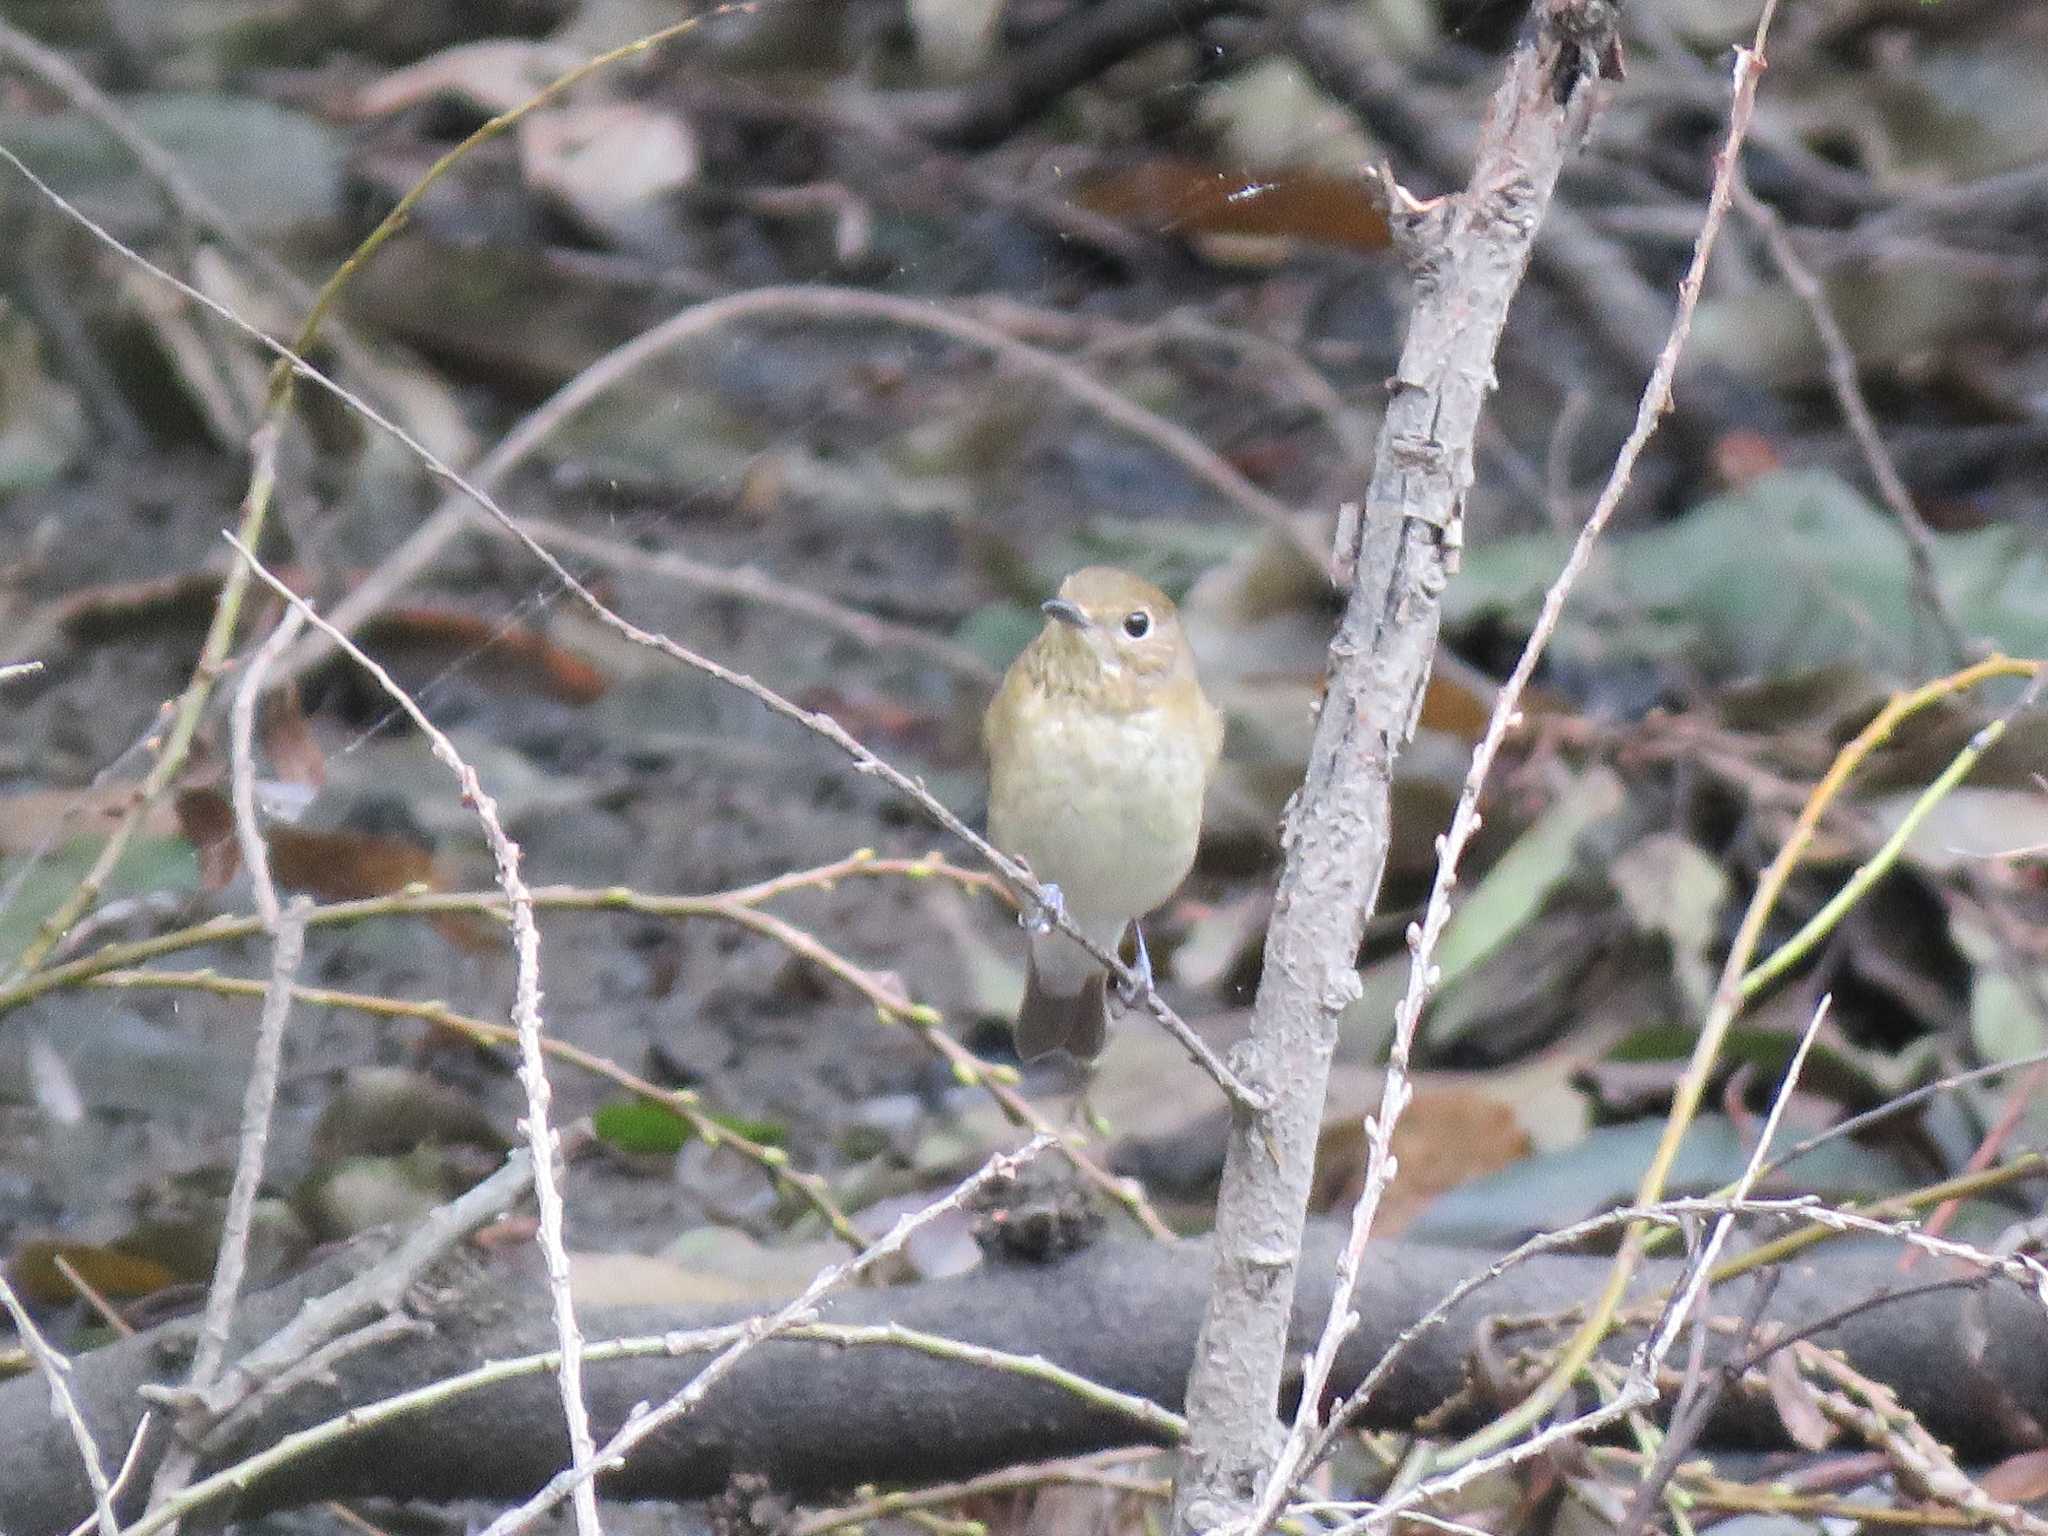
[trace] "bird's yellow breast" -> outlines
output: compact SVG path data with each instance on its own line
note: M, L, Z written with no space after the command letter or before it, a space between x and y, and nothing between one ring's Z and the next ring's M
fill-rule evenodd
M1070 910L1080 919L1129 919L1163 904L1191 868L1201 827L1204 793L1220 747L1221 721L1191 675L1159 681L1136 696L1121 688L1112 698L1083 689L1048 687L1021 658L991 707L984 726L991 767L990 834L998 846L1025 859L1039 879L1058 883Z

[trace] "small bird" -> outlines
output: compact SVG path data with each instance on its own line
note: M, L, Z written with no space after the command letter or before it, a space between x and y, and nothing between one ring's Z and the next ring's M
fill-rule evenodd
M1091 566L1072 573L1043 607L1048 623L1009 669L983 720L983 740L991 768L989 833L996 846L1025 861L1058 907L1096 944L1114 954L1127 927L1165 902L1192 867L1200 834L1205 793L1222 748L1223 718L1202 692L1193 655L1172 601L1153 584L1115 567ZM1025 994L1015 1028L1018 1053L1026 1062L1063 1048L1085 1063L1101 1053L1107 1030L1106 974L1097 960L1040 914L1033 923ZM1150 976L1140 931L1137 951L1140 974Z

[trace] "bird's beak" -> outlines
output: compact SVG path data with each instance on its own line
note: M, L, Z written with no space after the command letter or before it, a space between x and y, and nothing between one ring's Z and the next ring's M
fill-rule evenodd
M1050 617L1078 629L1085 629L1088 625L1087 615L1077 604L1065 598L1055 597L1044 602L1041 606L1043 612Z

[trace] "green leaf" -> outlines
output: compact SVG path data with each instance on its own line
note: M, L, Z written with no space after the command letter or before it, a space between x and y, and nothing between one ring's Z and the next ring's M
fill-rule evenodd
M686 1121L670 1107L642 1098L613 1101L597 1109L593 1117L593 1125L599 1137L617 1150L631 1155L673 1156L690 1140L692 1134Z
M1986 965L1976 971L1971 985L1970 1012L1972 1039L1977 1050L1987 1063L2016 1060L2034 1055L2048 1047L2048 1037L2041 1014L2021 984L2003 971Z
M1911 594L1905 539L1890 519L1830 471L1798 470L1766 476L1743 490L1705 503L1670 525L1608 541L1566 615L1553 651L1584 666L1679 660L1710 680L1775 674L1854 658L1891 677L1916 674L1928 641L1925 615ZM2003 526L1936 537L1936 578L1963 627L2011 655L2048 651L2048 551L2021 529ZM1564 539L1540 535L1481 543L1468 553L1464 571L1445 595L1446 622L1461 626L1491 615L1528 624L1565 553Z

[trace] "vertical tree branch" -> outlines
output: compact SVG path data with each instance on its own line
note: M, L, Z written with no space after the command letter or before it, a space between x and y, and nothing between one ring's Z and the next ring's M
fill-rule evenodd
M498 881L509 907L516 968L515 992L511 1011L520 1047L519 1075L528 1103L521 1125L532 1161L534 1186L539 1213L537 1242L544 1257L560 1348L557 1372L574 1468L594 1473L595 1446L583 1384L581 1355L583 1339L575 1314L563 1224L564 1206L556 1173L559 1140L548 1119L551 1095L542 1045L540 942L532 894L521 871L521 849L505 832L496 802L449 738L390 674L262 565L248 546L226 533L244 565L368 673L426 737L433 755L458 778L464 805L476 815L493 856ZM594 1490L587 1478L575 1485L574 1508L577 1536L602 1536Z
M1468 188L1458 196L1420 204L1385 178L1398 238L1416 274L1409 333L1391 392L1356 543L1336 553L1351 590L1336 636L1306 777L1282 832L1286 854L1250 1036L1236 1066L1267 1106L1235 1115L1219 1202L1211 1289L1187 1394L1190 1437L1177 1480L1174 1531L1208 1531L1245 1521L1280 1444L1277 1408L1302 1230L1338 1015L1357 994L1356 956L1389 847L1389 791L1394 757L1411 733L1435 650L1441 594L1457 566L1475 434L1501 331L1565 159L1579 141L1592 111L1592 83L1615 47L1608 0L1544 0L1492 102Z

